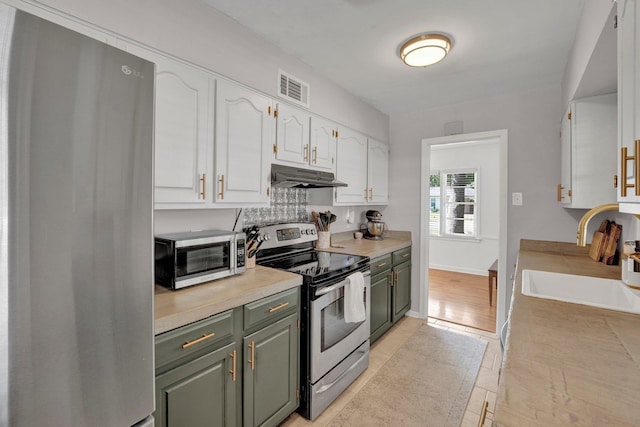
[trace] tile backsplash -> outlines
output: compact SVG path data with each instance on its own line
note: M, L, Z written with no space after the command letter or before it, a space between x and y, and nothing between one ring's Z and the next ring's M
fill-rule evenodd
M308 199L307 190L302 188L292 188L272 187L271 196L271 206L263 208L250 208L244 209L244 218L243 227L254 225L263 225L276 223L295 222L307 222L309 219L307 208Z

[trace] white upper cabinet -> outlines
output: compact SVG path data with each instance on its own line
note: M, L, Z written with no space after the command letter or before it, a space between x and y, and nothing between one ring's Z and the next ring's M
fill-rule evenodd
M367 137L361 134L347 128L340 128L338 131L337 146L337 154L336 177L338 181L344 182L349 186L345 187L339 187L335 189L335 205L349 205L366 204L368 196L367 177Z
M614 149L617 139L617 94L610 94L576 100L570 103L570 108L563 119L562 132L562 182L558 189L559 200L565 207L587 209L603 204L616 202L616 192L612 182L617 169Z
M277 108L277 122L276 139L275 162L288 165L330 171L335 171L335 166L337 127L335 123L312 115L308 112L285 104L279 104Z
M389 149L387 145L379 141L370 138L368 141L368 164L367 171L368 193L367 200L369 204L384 204L388 203L388 176L389 154Z
M214 81L209 74L188 65L134 46L127 46L127 50L154 62L156 67L155 118L155 202L157 207L171 208L175 207L204 205L212 202L212 195L208 190L211 178L208 172L211 166L209 160L212 153L213 134L213 115L212 94Z
M279 104L277 108L276 150L275 159L300 166L305 166L309 164L310 146L310 136L309 132L310 120L310 113L284 104Z
M268 206L270 186L270 158L274 137L274 115L272 102L270 98L226 81L218 80L216 94L215 149L215 201L220 204L233 203L248 206Z
M311 116L310 147L310 156L309 161L311 166L318 169L322 169L335 172L336 143L338 126L334 122L315 116Z
M621 0L617 3L618 13L618 114L618 202L625 203L640 203L640 178L634 171L639 168L637 164L640 160L640 30L638 26L640 22L640 11L635 0ZM619 210L635 213L640 213L640 207L632 205L621 205Z

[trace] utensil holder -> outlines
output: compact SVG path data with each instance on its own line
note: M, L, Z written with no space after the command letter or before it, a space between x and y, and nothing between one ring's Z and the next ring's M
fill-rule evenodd
M318 236L318 239L317 239L315 247L318 249L326 249L330 247L330 232L324 231L319 231L317 232Z
M255 268L256 264L256 259L255 254L254 256L246 258L246 268L249 269Z

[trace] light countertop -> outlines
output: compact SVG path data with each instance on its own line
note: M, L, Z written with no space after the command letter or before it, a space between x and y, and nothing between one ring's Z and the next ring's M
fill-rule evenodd
M520 249L515 282L509 334L504 354L494 418L494 426L503 427L542 426L638 426L640 421L640 315L619 312L581 305L526 296L521 293L521 273L523 269L529 269L620 279L620 267L594 262L587 255L586 248L576 248L576 244L522 240Z
M156 285L155 290L155 324L154 329L156 335L257 300L297 286L302 285L302 276L296 274L261 266L257 266L239 275L181 289L175 291Z
M353 232L344 232L331 235L331 248L321 250L325 251L350 254L363 256L367 256L373 259L403 248L411 246L411 232L403 231L388 231L383 240L354 239Z

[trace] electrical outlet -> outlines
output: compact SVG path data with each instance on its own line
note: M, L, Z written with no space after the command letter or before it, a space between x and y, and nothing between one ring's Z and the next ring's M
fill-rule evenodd
M523 204L523 196L521 192L516 192L512 193L512 205L515 206L522 206Z

